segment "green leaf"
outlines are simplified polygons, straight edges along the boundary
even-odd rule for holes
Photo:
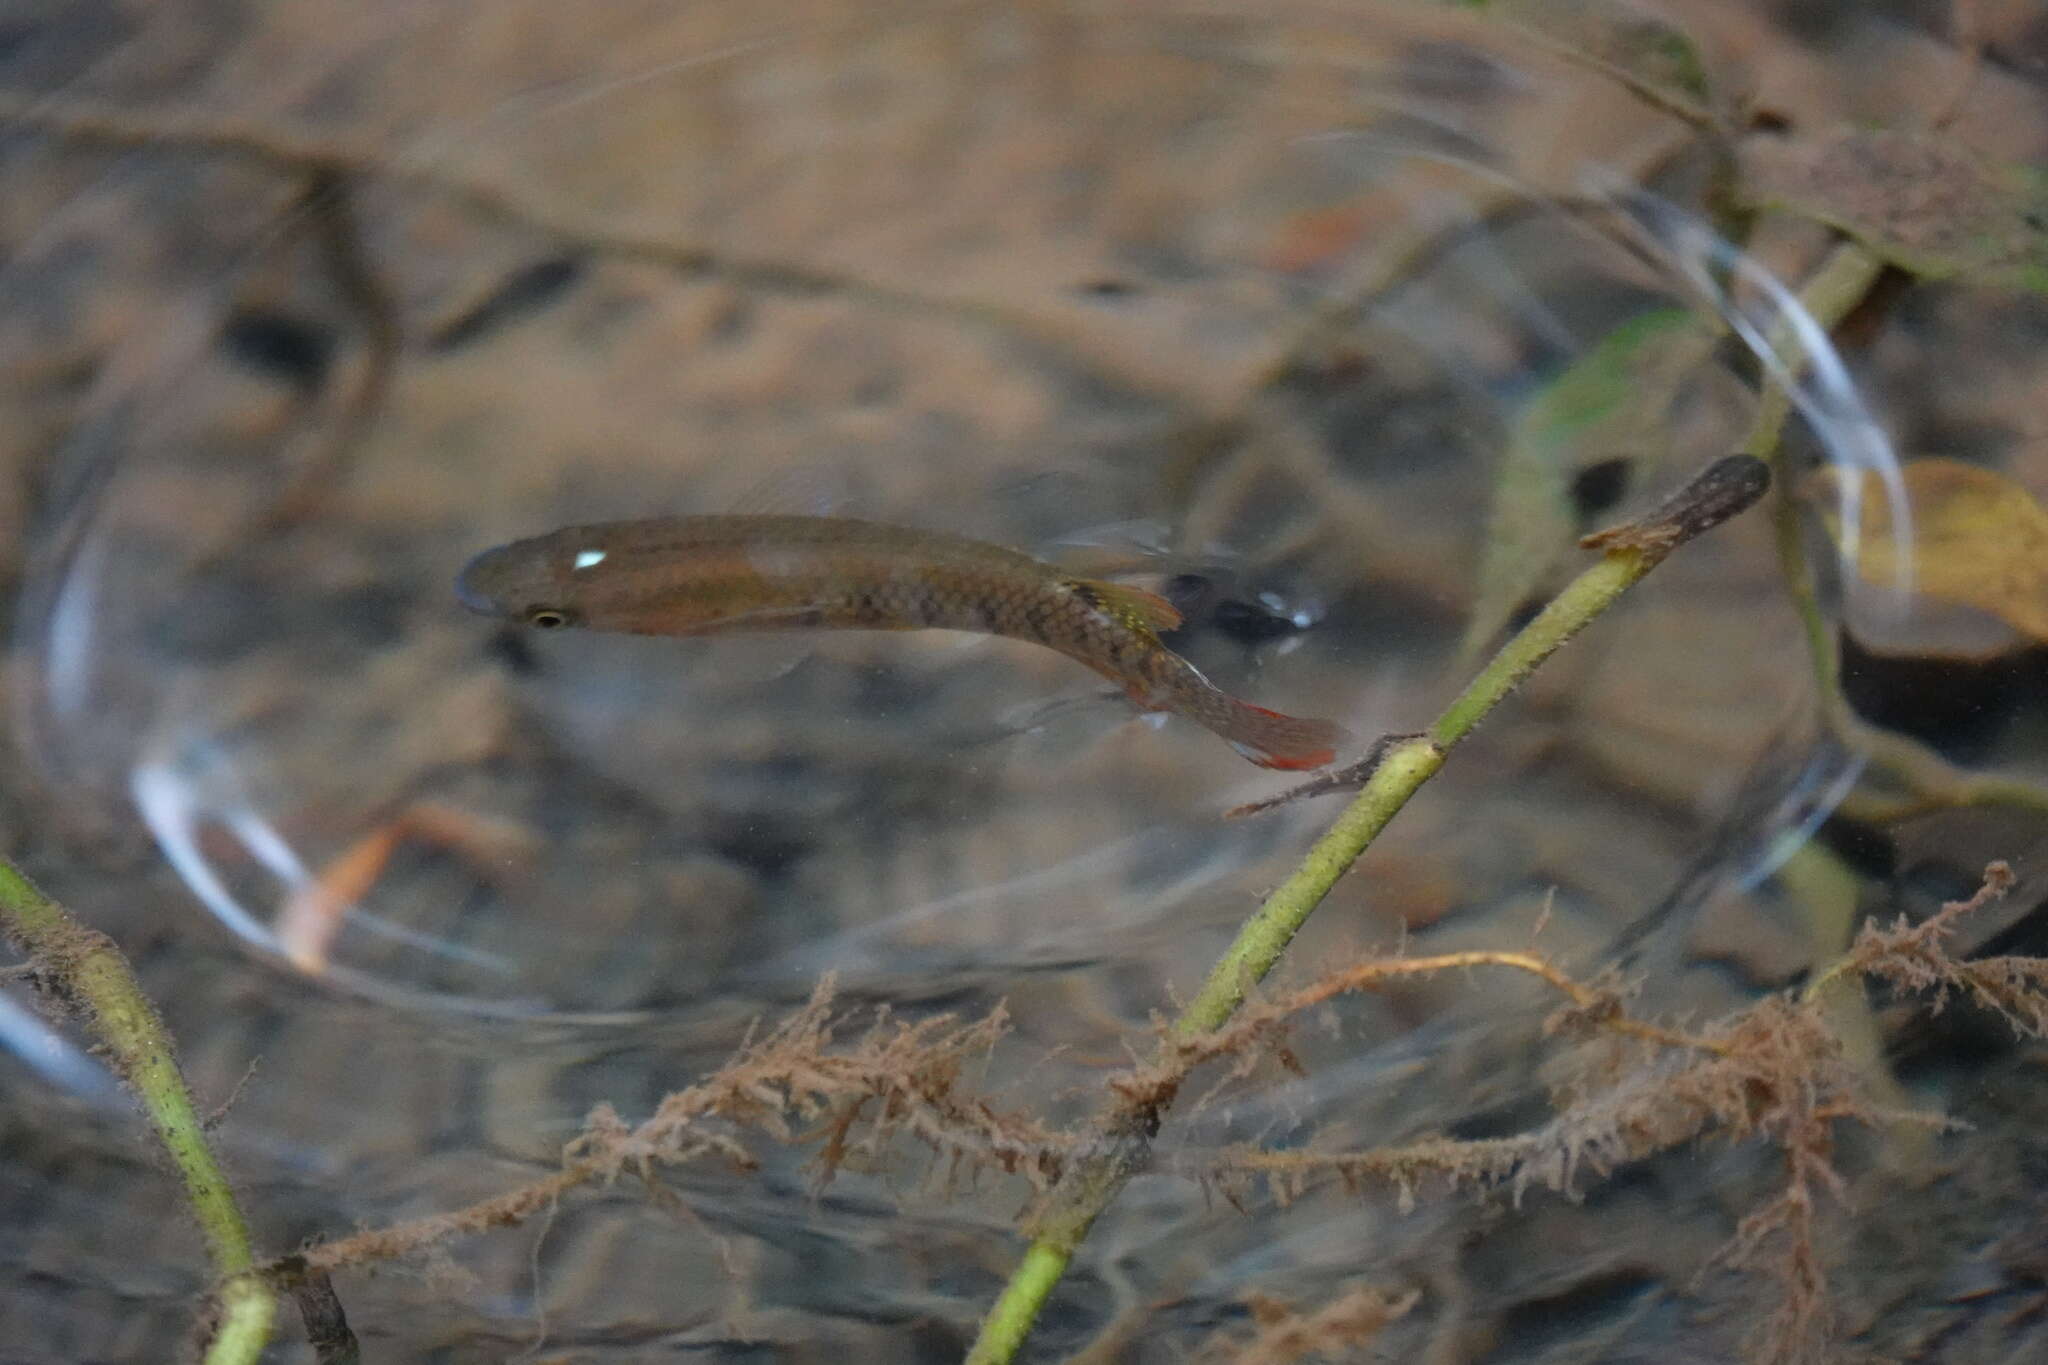
[[[1480,569],[1480,581],[1465,641],[1468,657],[1494,640],[1524,602],[1537,594],[1574,544],[1580,528],[1571,490],[1579,472],[1608,460],[1657,454],[1666,412],[1684,380],[1711,352],[1719,336],[1718,324],[1689,310],[1672,308],[1641,314],[1618,325],[1578,360],[1536,393],[1515,421],[1501,462]]]
[[[1756,139],[1741,154],[1743,194],[1752,205],[1778,208],[1822,221],[1849,235],[1890,264],[1930,279],[1959,278],[1986,284],[2048,292],[2048,178],[2035,168],[1989,165],[1956,140],[1929,132],[1843,130],[1811,140]]]

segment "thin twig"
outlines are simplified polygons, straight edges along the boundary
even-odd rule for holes
[[[340,410],[329,430],[319,437],[317,446],[292,468],[257,530],[271,530],[304,520],[327,489],[341,477],[383,409],[396,370],[403,339],[397,302],[376,270],[364,246],[349,178],[329,170],[311,174],[301,204],[313,220],[317,243],[328,272],[342,298],[355,313],[364,332],[363,358],[358,377],[339,402]]]
[[[1984,64],[1985,39],[1982,31],[1977,0],[1951,0],[1952,36],[1957,51],[1958,64],[1949,89],[1934,113],[1930,126],[1937,131],[1945,131],[1961,115],[1976,85]]]
[[[342,1305],[332,1286],[331,1279],[324,1273],[314,1273],[292,1287],[290,1293],[298,1307],[312,1348],[319,1365],[359,1365],[361,1357],[360,1346],[349,1325]]]
[[[754,257],[659,231],[639,230],[558,207],[511,183],[342,138],[294,130],[279,120],[262,122],[182,111],[133,111],[116,106],[0,93],[0,120],[76,142],[243,158],[298,176],[325,177],[335,183],[382,182],[443,197],[467,212],[599,255],[657,265],[691,276],[716,279],[764,292],[801,297],[832,296],[911,316],[938,317],[1029,342],[1146,397],[1178,406],[1188,395],[1167,370],[1133,364],[1130,349],[1079,334],[1058,314],[910,287],[779,259]]]

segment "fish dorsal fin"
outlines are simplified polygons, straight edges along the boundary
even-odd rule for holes
[[[732,514],[755,515],[847,516],[860,514],[853,477],[845,469],[811,461],[797,461],[774,468],[748,485],[725,511]]]
[[[1093,580],[1114,574],[1157,572],[1174,559],[1171,530],[1162,522],[1147,520],[1131,520],[1069,532],[1055,539],[1026,547],[1034,556],[1056,564],[1072,575]]]
[[[1163,632],[1175,629],[1182,623],[1181,613],[1170,601],[1152,592],[1128,585],[1093,579],[1076,580],[1076,587],[1108,611],[1134,618],[1150,630]]]

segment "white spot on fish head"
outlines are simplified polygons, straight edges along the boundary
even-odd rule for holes
[[[573,561],[573,569],[582,570],[594,567],[602,563],[608,556],[608,552],[600,549],[586,549],[575,554]]]

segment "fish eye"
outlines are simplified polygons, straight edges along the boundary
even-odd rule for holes
[[[544,606],[529,607],[524,616],[525,623],[538,629],[549,630],[563,627],[570,624],[570,614],[563,609]]]

